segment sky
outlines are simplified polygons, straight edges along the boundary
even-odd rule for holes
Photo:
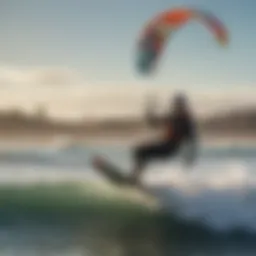
[[[242,92],[245,102],[255,94],[256,78],[255,66],[256,58],[256,38],[255,29],[256,19],[255,12],[256,4],[255,0],[185,0],[181,1],[171,0],[61,0],[46,0],[42,1],[26,0],[0,0],[0,108],[6,108],[12,106],[18,106],[24,109],[32,109],[36,103],[42,103],[48,105],[52,114],[66,116],[96,115],[113,111],[120,112],[121,105],[129,112],[136,112],[140,108],[141,96],[148,90],[154,91],[181,89],[194,93],[205,92],[201,98],[207,101],[205,97],[214,98],[218,103],[222,94],[232,98],[232,102],[238,102]],[[221,48],[213,39],[210,33],[200,24],[192,23],[185,27],[170,40],[159,69],[156,75],[152,77],[142,77],[135,68],[135,52],[137,39],[139,34],[146,22],[159,12],[170,8],[184,5],[191,6],[210,11],[222,20],[228,29],[230,37],[230,42],[227,48]],[[130,105],[134,100],[136,107]],[[100,107],[105,103],[104,111]],[[218,90],[217,94],[212,92]]]

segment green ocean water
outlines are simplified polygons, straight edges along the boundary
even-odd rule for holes
[[[226,150],[226,156],[221,148],[206,152],[203,160],[194,171],[194,175],[178,170],[176,166],[170,165],[163,167],[155,166],[148,173],[148,181],[154,181],[150,186],[156,197],[152,198],[137,191],[123,189],[115,187],[98,177],[93,177],[93,173],[86,164],[84,158],[85,152],[80,149],[59,152],[34,150],[9,152],[0,152],[0,252],[2,256],[13,255],[67,255],[72,256],[89,255],[93,256],[104,255],[130,256],[143,255],[176,255],[193,256],[202,255],[245,256],[255,255],[256,251],[255,244],[256,234],[255,179],[254,170],[255,164],[254,149],[249,148],[230,151]],[[119,150],[112,149],[107,151],[109,157],[117,157],[125,165],[129,160],[125,158],[126,153]],[[168,179],[170,183],[166,186]]]

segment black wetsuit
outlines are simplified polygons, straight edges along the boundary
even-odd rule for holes
[[[134,157],[136,162],[141,164],[145,164],[152,160],[159,159],[164,159],[175,155],[179,151],[180,147],[184,142],[196,139],[195,138],[195,126],[193,120],[188,116],[175,116],[167,119],[164,125],[167,129],[167,134],[169,131],[169,137],[168,135],[161,141],[154,143],[143,145],[135,148],[134,153]]]

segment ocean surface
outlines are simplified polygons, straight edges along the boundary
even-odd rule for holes
[[[90,160],[96,154],[104,155],[127,172],[131,169],[130,149],[123,146],[99,146],[59,145],[54,144],[46,146],[0,146],[0,255],[39,256],[136,256],[148,255],[207,256],[213,255],[224,256],[256,256],[256,146],[205,146],[201,149],[199,161],[192,170],[186,169],[179,160],[153,164],[144,175],[144,181],[152,196],[133,190],[119,188],[110,184],[96,173],[91,167]]]

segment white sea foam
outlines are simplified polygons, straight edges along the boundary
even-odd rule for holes
[[[165,209],[172,212],[178,210],[179,214],[188,219],[197,219],[202,221],[214,228],[219,229],[225,229],[242,228],[256,231],[256,175],[255,171],[256,163],[256,158],[252,157],[256,149],[250,148],[250,150],[234,151],[230,151],[219,153],[217,149],[205,158],[201,158],[197,165],[192,169],[184,169],[180,163],[160,163],[152,165],[145,174],[144,178],[145,182],[154,192],[159,198]],[[77,149],[66,152],[60,151],[57,154],[56,151],[30,151],[26,149],[25,151],[0,152],[0,183],[14,183],[19,184],[41,182],[71,182],[92,181],[99,184],[105,180],[95,173],[90,167],[88,163],[88,156],[85,149]],[[118,150],[118,151],[106,149],[109,155],[113,159],[117,159],[117,154],[120,165],[125,166],[129,160],[126,155],[127,152]],[[246,157],[249,153],[250,157]]]

